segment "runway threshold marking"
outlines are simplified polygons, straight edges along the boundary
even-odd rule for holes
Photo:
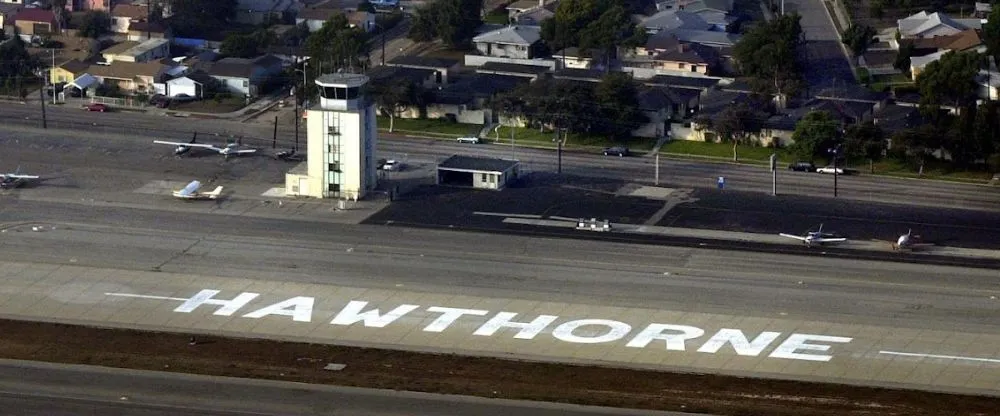
[[[979,362],[1000,363],[1000,359],[958,356],[933,354],[900,352],[896,351],[887,351],[883,350],[878,352],[880,354],[902,356],[910,357],[929,358],[947,359]]]
[[[107,296],[122,297],[139,298],[143,299],[164,300],[183,301],[187,301],[187,298],[183,298],[163,296],[151,295],[136,294],[128,293],[118,293],[106,292],[103,294]]]

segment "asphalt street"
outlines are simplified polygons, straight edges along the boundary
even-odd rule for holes
[[[805,78],[813,95],[826,88],[835,87],[842,87],[856,83],[851,68],[841,44],[841,38],[825,5],[823,0],[783,0],[786,13],[798,13],[801,17],[801,24],[805,41],[803,66],[805,71]]]
[[[9,122],[10,127],[0,134],[0,143],[8,148],[11,140],[31,140],[43,145],[71,149],[77,141],[81,147],[105,148],[110,152],[155,153],[170,157],[170,149],[150,144],[153,137],[189,141],[194,131],[202,132],[200,142],[224,141],[229,137],[244,137],[244,144],[262,147],[264,154],[270,152],[273,126],[263,123],[154,116],[126,113],[102,114],[67,108],[49,109],[50,127],[86,132],[72,134],[73,142],[67,142],[67,130],[39,130],[20,128],[40,125],[38,109],[12,104],[1,104],[0,121]],[[1000,206],[1000,194],[995,187],[931,181],[867,176],[841,176],[837,184],[840,198],[861,201],[985,210],[997,210]],[[454,154],[465,154],[519,159],[527,171],[556,172],[557,160],[554,150],[517,148],[512,152],[509,145],[462,145],[452,142],[427,139],[396,139],[383,137],[378,148],[383,157],[400,159],[408,163],[436,163]],[[706,163],[663,158],[660,165],[661,185],[715,189],[719,176],[724,177],[726,190],[771,193],[772,175],[766,168],[722,163]],[[612,178],[647,183],[654,182],[655,159],[651,157],[607,158],[597,154],[566,152],[562,158],[563,172],[569,175]],[[781,170],[777,176],[778,194],[827,198],[833,195],[834,178],[830,176]],[[291,126],[278,131],[278,149],[286,149],[295,142]],[[36,163],[53,163],[37,160],[20,160],[15,154],[0,155],[0,162],[6,165],[30,165]],[[303,133],[299,144],[306,142]],[[207,133],[218,132],[219,137]]]
[[[531,402],[313,385],[285,382],[266,381],[93,367],[1,360],[0,365],[0,400],[4,404],[0,414],[23,416],[80,416],[84,415],[161,416],[191,415],[196,416],[294,416],[317,415],[362,416],[376,415],[389,416],[453,415],[458,416],[497,416],[514,414],[530,416],[641,415],[683,416],[681,413],[651,412]]]

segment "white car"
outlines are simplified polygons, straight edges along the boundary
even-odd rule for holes
[[[844,175],[845,173],[844,169],[842,168],[835,168],[831,166],[829,166],[825,167],[817,168],[816,171],[817,173],[826,174],[833,174]]]
[[[398,161],[392,160],[388,160],[382,165],[382,170],[387,171],[397,171],[401,170],[401,165]]]

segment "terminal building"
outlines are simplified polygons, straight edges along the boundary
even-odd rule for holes
[[[374,103],[363,92],[369,78],[359,74],[338,73],[322,75],[314,81],[319,88],[319,103],[306,111],[307,159],[305,163],[294,169],[286,175],[286,195],[355,200],[362,199],[377,186],[377,169],[375,156],[377,141],[377,124]]]

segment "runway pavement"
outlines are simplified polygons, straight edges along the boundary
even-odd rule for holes
[[[115,415],[130,416],[271,416],[335,415],[340,416],[432,416],[497,416],[513,414],[531,416],[567,415],[574,416],[622,415],[683,416],[682,413],[641,411],[518,401],[313,385],[306,384],[127,370],[88,366],[65,365],[3,360],[0,364],[0,399],[4,404],[2,414],[25,416]]]
[[[69,137],[64,130],[41,131],[27,127],[40,125],[38,109],[1,103],[3,112],[0,121],[13,123],[0,136],[0,145],[9,150],[11,139],[30,140],[44,146],[60,146],[68,151],[77,145],[114,153],[153,153],[170,158],[170,148],[160,149],[149,143],[155,136],[178,140],[190,139],[193,131],[220,133],[219,137],[202,135],[202,142],[224,141],[230,136],[244,136],[246,144],[262,147],[270,153],[272,126],[267,124],[166,117],[156,117],[126,113],[93,113],[63,108],[50,110],[51,127],[77,130]],[[1000,192],[996,187],[895,178],[860,176],[840,177],[838,185],[840,198],[862,201],[986,210],[1000,210]],[[454,153],[519,159],[527,171],[555,172],[557,163],[554,151],[518,148],[512,153],[508,145],[465,145],[432,139],[383,139],[378,147],[383,157],[430,165],[441,161]],[[726,178],[726,189],[770,193],[772,174],[762,167],[662,159],[660,170],[663,185],[715,189],[719,176]],[[648,183],[654,181],[655,163],[651,157],[610,158],[588,153],[564,153],[563,172],[569,175],[605,177]],[[833,195],[833,177],[826,175],[783,171],[778,172],[778,194],[827,198]],[[0,158],[4,164],[43,165],[49,162],[37,156],[19,156],[13,148],[11,155]],[[278,149],[286,149],[293,144],[292,126],[279,129]],[[66,137],[74,138],[67,144]]]
[[[137,230],[116,226],[37,224],[7,228],[0,236],[7,261],[1,267],[0,315],[11,318],[220,334],[582,363],[598,363],[657,369],[898,386],[994,395],[1000,385],[995,271],[613,244],[445,232],[338,226],[328,228],[252,219],[192,224],[182,215],[156,211],[154,226],[168,231]],[[94,212],[106,221],[141,222],[134,210]],[[276,228],[302,239],[273,237]]]

